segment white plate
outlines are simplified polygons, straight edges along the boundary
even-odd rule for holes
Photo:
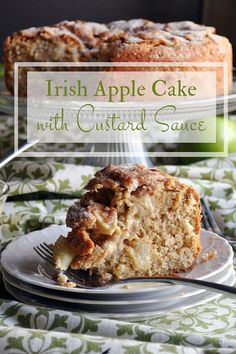
[[[129,299],[128,301],[124,300],[118,301],[114,301],[112,296],[110,300],[106,299],[104,300],[90,299],[82,299],[78,296],[81,294],[66,293],[65,297],[65,294],[59,291],[47,289],[26,283],[20,281],[7,273],[8,272],[3,271],[4,282],[5,281],[10,284],[17,288],[26,292],[34,295],[38,295],[49,299],[53,299],[67,302],[77,304],[85,304],[108,305],[113,307],[115,306],[126,305],[130,306],[135,305],[150,304],[159,303],[162,307],[164,303],[174,301],[199,294],[204,292],[206,290],[185,286],[181,292],[175,292],[165,296],[159,296],[155,293],[150,297],[144,299],[142,298],[138,300]],[[232,273],[234,271],[233,264],[230,264],[229,266],[218,274],[211,277],[207,278],[207,281],[216,282],[214,283],[222,284]]]
[[[155,317],[158,315],[162,315],[171,311],[179,310],[202,304],[208,302],[221,296],[221,294],[211,292],[207,291],[201,294],[196,295],[191,297],[187,299],[182,299],[177,303],[171,304],[167,304],[161,308],[156,309],[156,305],[154,305],[147,311],[139,311],[144,306],[139,306],[135,312],[128,312],[127,310],[121,311],[120,309],[119,313],[109,312],[101,312],[97,306],[95,311],[88,311],[81,310],[81,305],[74,305],[61,301],[51,300],[40,296],[34,295],[28,293],[18,289],[6,282],[6,289],[18,300],[22,302],[26,303],[30,305],[43,306],[55,308],[70,311],[78,311],[82,314],[86,314],[93,315],[97,317],[104,317],[116,319],[129,320],[141,320]],[[223,284],[233,286],[235,282],[235,275],[234,270]]]
[[[92,294],[101,295],[109,294],[114,296],[116,294],[123,295],[141,293],[145,293],[146,296],[148,292],[156,291],[168,293],[182,288],[182,286],[175,286],[158,284],[149,284],[150,287],[142,283],[132,288],[127,289],[122,285],[115,285],[105,289],[93,289],[67,288],[56,284],[50,277],[46,277],[39,269],[43,268],[50,273],[50,269],[42,259],[33,251],[33,247],[43,242],[52,243],[62,234],[66,234],[68,230],[65,226],[59,225],[52,225],[47,228],[38,231],[32,232],[11,242],[2,253],[1,260],[2,269],[16,278],[25,282],[46,288],[66,291],[84,294]],[[181,274],[185,277],[201,279],[205,279],[218,273],[224,269],[232,262],[233,254],[231,246],[222,238],[208,231],[202,230],[201,235],[202,251],[195,266],[190,272]],[[201,263],[202,255],[213,251],[217,251],[216,257],[207,262]]]
[[[59,290],[72,293],[97,295],[120,295],[131,296],[144,294],[146,298],[148,292],[155,292],[159,294],[165,294],[182,289],[183,286],[158,284],[153,283],[148,286],[145,282],[142,287],[139,283],[139,288],[135,287],[127,289],[122,285],[115,285],[105,289],[94,289],[66,288],[56,284],[51,278],[44,276],[46,275],[38,270],[43,268],[49,271],[49,268],[43,260],[33,251],[33,247],[43,242],[52,243],[62,234],[66,234],[68,230],[64,225],[52,225],[47,228],[38,231],[32,232],[11,242],[2,253],[1,258],[1,263],[3,270],[18,279],[27,283],[50,289]],[[201,235],[202,251],[195,266],[190,272],[181,274],[185,277],[201,279],[206,279],[220,272],[232,263],[233,252],[231,247],[226,240],[208,231],[202,230]],[[217,252],[216,257],[209,261],[202,263],[202,255],[213,251]]]

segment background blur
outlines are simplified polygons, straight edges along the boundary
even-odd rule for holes
[[[108,22],[113,20],[137,18],[145,18],[156,21],[162,22],[188,20],[215,26],[219,34],[226,35],[233,44],[236,53],[236,23],[235,19],[236,9],[236,0],[134,0],[39,0],[6,0],[1,2],[0,19],[0,61],[2,61],[2,50],[4,38],[8,35],[15,31],[25,28],[52,24],[65,19],[70,20],[78,19],[102,22]]]

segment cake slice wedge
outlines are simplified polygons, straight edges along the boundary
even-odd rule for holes
[[[58,268],[64,270],[68,267],[75,269],[89,270],[90,274],[96,275],[101,283],[116,279],[141,276],[165,276],[187,271],[193,267],[195,260],[201,249],[200,240],[200,218],[199,196],[194,188],[181,182],[177,179],[155,168],[149,169],[139,164],[119,166],[109,165],[97,172],[85,187],[87,191],[79,202],[75,203],[68,211],[66,221],[67,226],[71,229],[66,238],[61,236],[54,245],[54,259]]]

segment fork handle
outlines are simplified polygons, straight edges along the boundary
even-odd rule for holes
[[[123,284],[134,282],[151,282],[179,284],[197,288],[203,288],[210,291],[223,294],[229,296],[231,296],[235,298],[236,292],[236,287],[206,281],[194,279],[184,278],[162,277],[140,277],[136,278],[127,278],[119,281],[118,283],[125,283]]]

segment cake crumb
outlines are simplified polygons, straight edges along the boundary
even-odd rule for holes
[[[57,280],[56,280],[59,284],[59,285],[69,288],[73,288],[77,286],[77,284],[71,281],[70,282],[68,278],[64,273],[60,272],[57,277]]]
[[[132,287],[128,284],[126,284],[122,287],[125,289],[130,289]]]
[[[204,254],[203,254],[201,258],[202,262],[206,262],[209,261],[213,259],[217,256],[217,251],[215,250],[211,250],[209,251]]]

